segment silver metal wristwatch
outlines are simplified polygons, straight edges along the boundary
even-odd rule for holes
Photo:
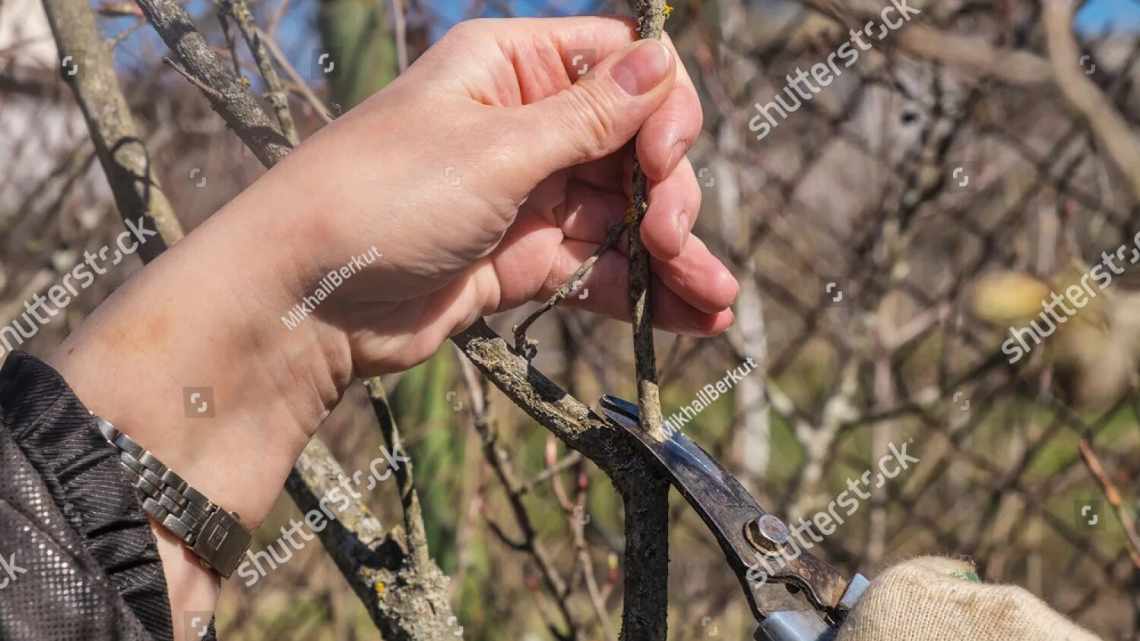
[[[103,418],[95,416],[99,430],[106,439],[119,450],[121,461],[139,495],[144,511],[181,540],[207,566],[228,579],[232,574],[251,543],[251,534],[239,523],[237,514],[228,512],[208,499],[162,463],[151,453]]]

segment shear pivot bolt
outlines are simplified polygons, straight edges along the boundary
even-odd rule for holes
[[[747,523],[745,527],[745,537],[752,546],[761,551],[775,552],[789,541],[790,532],[786,524],[777,517],[770,514],[765,514]]]

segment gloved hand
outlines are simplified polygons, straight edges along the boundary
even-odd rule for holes
[[[1099,641],[1098,637],[1081,628],[1053,610],[1038,598],[1021,587],[1006,585],[988,585],[980,583],[972,563],[939,557],[921,557],[892,567],[873,581],[841,629],[836,641]]]

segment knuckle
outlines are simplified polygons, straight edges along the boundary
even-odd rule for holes
[[[608,150],[608,144],[616,134],[617,123],[611,100],[607,100],[605,93],[592,83],[581,83],[568,93],[569,103],[566,116],[570,121],[570,130],[576,133],[575,146],[584,159],[598,158]]]
[[[703,110],[699,96],[695,89],[687,88],[692,100],[696,107],[695,112],[696,115],[694,128],[698,135],[703,129],[705,120]]]
[[[471,40],[488,31],[493,20],[489,19],[478,18],[458,22],[449,29],[441,40],[445,40],[448,42],[462,42]]]

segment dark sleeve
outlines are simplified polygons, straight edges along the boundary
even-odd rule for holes
[[[9,356],[0,370],[0,639],[18,641],[110,641],[115,640],[172,641],[170,602],[156,542],[133,489],[121,471],[117,451],[101,437],[90,414],[58,373],[37,358],[16,351]],[[213,639],[212,622],[208,633],[200,638]]]

